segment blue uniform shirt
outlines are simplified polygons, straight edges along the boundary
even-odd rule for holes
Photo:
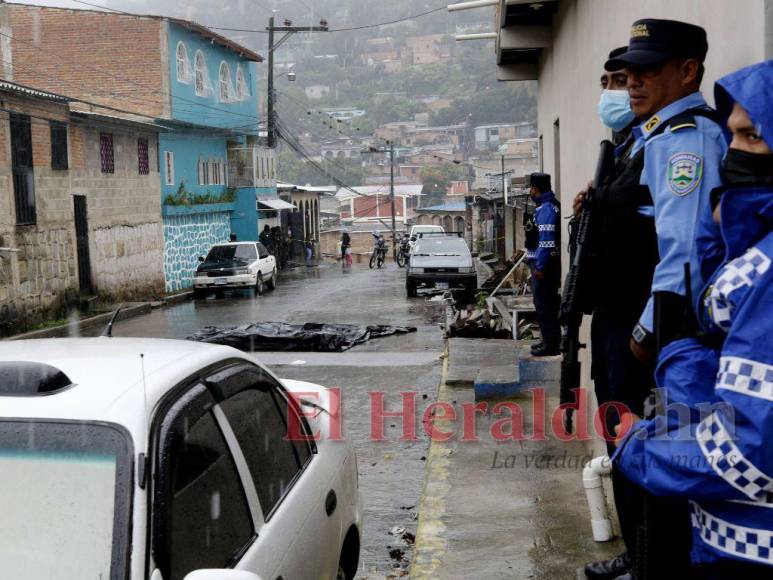
[[[707,106],[701,92],[695,92],[667,106],[632,131],[636,139],[632,155],[645,147],[645,159],[641,183],[649,187],[653,200],[660,258],[653,277],[652,291],[669,291],[685,296],[684,264],[690,262],[692,300],[697,303],[700,292],[706,281],[702,275],[695,242],[697,226],[711,212],[709,195],[710,191],[721,184],[719,169],[727,147],[721,127],[705,117],[695,116],[695,125],[672,126],[657,135],[652,135],[661,124],[688,110]],[[640,319],[640,325],[653,333],[653,301],[651,296]]]
[[[550,260],[559,257],[559,249],[557,246],[557,228],[559,227],[560,211],[556,202],[554,192],[550,191],[541,194],[537,199],[538,206],[535,212],[535,223],[538,229],[539,237],[539,243],[536,252],[535,263],[534,268],[538,271],[545,271],[548,267]]]

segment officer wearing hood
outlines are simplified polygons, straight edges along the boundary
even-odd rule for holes
[[[534,221],[538,231],[538,243],[534,258],[530,263],[532,274],[533,298],[542,337],[542,342],[532,347],[531,352],[536,356],[559,355],[561,335],[559,320],[560,297],[559,295],[561,267],[559,251],[560,247],[560,206],[552,190],[550,175],[543,173],[531,173],[530,178],[530,195],[537,205]]]
[[[773,92],[773,60],[737,71],[720,80],[715,88],[717,106],[733,140],[721,168],[723,185],[711,193],[715,219],[719,222],[725,250],[722,263],[701,295],[699,308],[710,331],[721,334],[721,348],[705,344],[705,339],[686,338],[669,343],[661,353],[655,379],[670,405],[679,404],[687,413],[670,413],[658,419],[639,421],[622,441],[613,460],[616,468],[655,495],[680,497],[689,500],[692,529],[692,559],[696,578],[711,580],[732,578],[757,579],[773,577],[773,436],[773,226],[773,109],[770,97]]]

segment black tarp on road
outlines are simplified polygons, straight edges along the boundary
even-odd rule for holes
[[[205,327],[187,338],[191,340],[230,346],[247,352],[260,351],[295,351],[342,352],[371,339],[398,334],[403,334],[417,331],[415,327],[375,325],[365,327],[356,325],[310,323],[297,325],[275,322],[259,322],[251,324],[227,327]]]

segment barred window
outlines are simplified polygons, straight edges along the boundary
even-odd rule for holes
[[[241,65],[238,65],[236,75],[236,95],[238,100],[246,100],[250,95],[249,87],[247,85],[243,69]]]
[[[114,154],[113,135],[108,133],[100,133],[100,151],[101,169],[102,173],[114,173],[115,168],[114,159]]]
[[[149,165],[148,144],[148,140],[145,138],[138,138],[138,171],[140,175],[149,175]]]
[[[200,50],[195,53],[195,94],[198,96],[206,96],[206,79],[207,73],[206,64],[203,53]]]
[[[53,170],[68,170],[68,145],[67,126],[64,122],[50,121],[51,151],[51,166]]]
[[[177,81],[185,83],[190,83],[188,74],[189,65],[187,49],[184,43],[181,41],[177,43],[176,54],[176,61]]]
[[[164,151],[165,161],[165,185],[175,185],[174,168],[174,157],[173,152],[169,151]]]
[[[220,64],[219,77],[220,102],[229,102],[231,99],[231,90],[230,67],[225,61]]]

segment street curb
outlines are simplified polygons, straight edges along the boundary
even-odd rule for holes
[[[63,338],[71,336],[79,336],[82,330],[99,326],[106,326],[115,312],[109,312],[62,325],[40,330],[24,333],[3,339],[9,341],[35,339],[50,338]],[[123,320],[143,315],[151,312],[153,305],[149,302],[134,305],[121,310],[116,320]]]
[[[441,515],[445,513],[446,507],[443,491],[450,487],[447,483],[450,476],[448,469],[449,463],[448,456],[450,452],[445,442],[438,442],[430,440],[418,512],[418,520],[413,555],[409,575],[410,580],[437,578],[437,569],[440,564],[440,557],[447,552],[447,541],[442,537],[445,527],[441,520]],[[437,402],[448,402],[448,387],[446,381],[448,370],[448,348],[446,348],[438,391]],[[428,489],[431,484],[437,488],[434,493],[430,493]],[[443,424],[441,419],[435,424]],[[422,555],[421,561],[416,557]],[[436,474],[435,481],[431,481]]]

